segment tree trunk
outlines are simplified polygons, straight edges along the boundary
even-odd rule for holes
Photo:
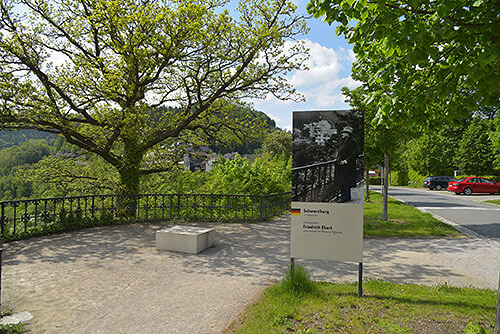
[[[365,171],[366,169],[365,178],[365,201],[369,201],[369,167],[368,162],[365,161]]]
[[[383,205],[382,220],[387,221],[388,219],[388,196],[389,174],[389,154],[388,145],[385,146],[384,159],[384,173],[383,180],[384,178],[383,193]]]
[[[128,220],[135,218],[137,213],[138,199],[137,195],[141,189],[139,188],[140,182],[140,166],[143,156],[143,152],[138,148],[138,144],[136,140],[131,139],[129,140],[124,140],[124,152],[121,165],[118,171],[120,176],[121,187],[120,192],[121,196],[117,202],[120,217]]]

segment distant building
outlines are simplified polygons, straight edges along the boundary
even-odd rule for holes
[[[326,120],[319,120],[321,121],[304,124],[304,130],[307,130],[311,139],[318,145],[325,145],[328,140],[334,135],[337,134],[337,130],[331,126],[331,124]]]

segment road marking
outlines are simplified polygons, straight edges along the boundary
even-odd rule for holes
[[[457,206],[459,207],[415,207],[417,208],[425,210],[471,210],[490,211],[500,211],[500,208],[489,208],[469,207],[463,207]]]

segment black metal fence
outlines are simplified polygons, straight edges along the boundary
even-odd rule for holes
[[[337,159],[325,162],[304,166],[292,168],[292,185],[293,201],[300,201],[305,202],[312,201],[319,202],[330,201],[340,194],[340,189],[334,185],[333,180],[334,178],[335,166]]]
[[[34,235],[46,234],[51,232],[130,221],[159,221],[163,220],[206,221],[262,221],[282,214],[290,209],[291,197],[291,192],[269,195],[238,195],[216,194],[151,194],[129,195],[99,195],[8,201],[0,201],[0,232],[2,240],[12,240]]]
[[[328,161],[304,166],[292,168],[292,201],[311,202],[334,202],[340,195],[340,187],[334,182],[337,159]],[[351,172],[357,173],[354,177],[353,184],[357,185],[363,182],[364,176],[363,172],[364,170],[364,153],[356,157],[356,170]]]

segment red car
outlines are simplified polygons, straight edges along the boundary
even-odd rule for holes
[[[449,182],[447,189],[458,194],[462,193],[466,195],[470,195],[473,193],[492,193],[490,194],[499,193],[500,195],[500,183],[496,183],[486,178],[478,177],[469,177]]]

